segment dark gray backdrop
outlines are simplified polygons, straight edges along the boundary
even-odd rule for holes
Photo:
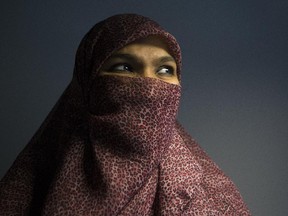
[[[14,0],[1,3],[1,31],[0,38],[1,49],[0,98],[1,157],[0,178],[5,173],[17,155],[27,143],[53,106],[71,79],[73,69],[75,52],[82,37],[96,22],[117,13],[132,12],[151,17],[176,36],[182,48],[183,54],[183,95],[179,118],[189,133],[193,135],[207,152],[236,183],[249,207],[254,215],[288,215],[288,142],[287,128],[288,124],[288,41],[288,0],[240,0],[206,0],[188,1],[123,0],[87,1],[66,0],[58,1]]]

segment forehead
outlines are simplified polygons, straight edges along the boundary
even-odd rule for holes
[[[149,36],[149,37],[137,40],[123,47],[115,52],[116,53],[133,53],[141,55],[141,53],[146,54],[150,51],[149,55],[157,54],[160,55],[167,55],[171,56],[169,53],[168,47],[166,43],[161,39],[159,37],[153,36]]]

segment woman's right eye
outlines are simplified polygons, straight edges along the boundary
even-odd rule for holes
[[[133,72],[133,68],[128,64],[118,63],[120,64],[116,64],[109,68],[109,71],[114,72]]]

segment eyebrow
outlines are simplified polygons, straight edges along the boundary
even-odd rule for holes
[[[110,56],[110,59],[118,58],[132,61],[140,62],[142,60],[137,57],[137,56],[126,53],[115,53]],[[159,58],[158,57],[155,61],[155,64],[159,64],[159,63],[161,64],[169,62],[173,62],[176,63],[175,59],[171,56],[163,56]]]
[[[161,57],[158,59],[160,63],[173,62],[177,63],[176,62],[175,59],[171,56],[164,56],[162,57]]]

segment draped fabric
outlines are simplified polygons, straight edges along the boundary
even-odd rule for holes
[[[49,115],[1,181],[0,188],[0,215],[168,215],[250,215],[250,214],[236,187],[191,137],[185,131],[176,120],[179,104],[181,89],[179,85],[170,84],[153,78],[135,78],[119,76],[98,76],[99,69],[113,52],[134,41],[152,35],[157,35],[166,43],[170,53],[176,62],[180,79],[181,59],[180,48],[174,37],[149,18],[133,14],[124,14],[111,17],[95,25],[86,35],[81,42],[77,52],[73,79]]]

